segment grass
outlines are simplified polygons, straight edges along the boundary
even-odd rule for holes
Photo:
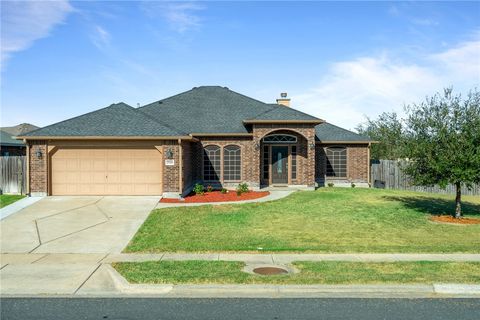
[[[379,189],[322,188],[316,191],[297,192],[284,199],[272,202],[213,206],[167,208],[153,211],[126,248],[125,252],[211,252],[215,251],[238,252],[335,252],[339,253],[352,252],[370,252],[385,253],[392,252],[443,253],[459,252],[480,253],[480,225],[462,226],[432,223],[427,218],[432,214],[448,214],[454,211],[454,196]],[[463,208],[465,215],[480,218],[480,196],[464,196]]]
[[[2,208],[15,202],[25,197],[24,195],[0,195],[0,208]]]
[[[240,271],[244,265],[242,262],[212,261],[154,261],[135,263],[130,262],[113,264],[115,268],[131,283],[205,284],[209,283],[226,284],[343,284],[424,283],[480,283],[480,263],[454,262],[424,262],[365,263],[359,262],[297,262],[293,264],[301,272],[289,275],[263,276],[250,274]]]

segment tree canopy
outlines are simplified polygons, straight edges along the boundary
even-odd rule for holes
[[[372,146],[372,154],[375,159],[403,159],[407,160],[403,169],[411,178],[414,185],[438,185],[444,188],[449,184],[455,185],[457,191],[455,217],[461,217],[461,186],[471,187],[480,182],[480,93],[476,90],[472,90],[464,99],[460,94],[454,95],[452,88],[444,89],[443,94],[438,93],[418,104],[409,105],[405,109],[406,117],[400,120],[395,113],[382,113],[377,120],[367,119],[367,123],[358,127],[359,132],[369,135],[372,139],[380,141],[377,146]]]

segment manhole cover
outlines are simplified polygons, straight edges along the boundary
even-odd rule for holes
[[[253,271],[254,273],[262,275],[274,275],[287,274],[288,272],[288,271],[282,268],[278,267],[257,267],[259,268],[254,268]]]

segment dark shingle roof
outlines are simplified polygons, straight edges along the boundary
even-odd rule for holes
[[[56,136],[73,137],[107,137],[122,136],[126,137],[141,136],[151,137],[170,136],[185,136],[189,134],[230,133],[236,134],[249,133],[249,125],[243,121],[269,121],[276,120],[313,122],[322,120],[283,105],[265,103],[240,94],[223,87],[215,86],[202,86],[185,92],[144,106],[136,109],[124,103],[120,103],[48,126],[26,133],[25,137],[52,137]],[[318,141],[370,141],[367,138],[328,123],[323,123],[316,126],[316,137]]]
[[[268,104],[271,108],[271,109],[257,115],[253,118],[246,120],[287,120],[316,121],[323,121],[315,117],[289,107],[277,104]]]
[[[362,141],[363,142],[368,142],[372,140],[365,136],[363,136],[353,132],[334,125],[326,122],[320,124],[315,127],[316,133],[316,140],[321,142],[325,141],[326,142],[347,141],[358,142]]]
[[[13,139],[11,134],[2,130],[0,130],[0,145],[5,146],[22,146],[26,145],[20,140]]]
[[[159,120],[183,131],[191,133],[247,133],[248,131],[243,121],[251,119],[272,120],[313,120],[318,119],[293,109],[282,106],[265,103],[240,94],[223,87],[215,86],[202,86],[174,96],[143,106],[139,110]],[[256,117],[264,115],[265,119]]]
[[[185,134],[153,119],[147,115],[124,103],[117,103],[105,108],[101,109],[73,118],[27,133],[26,136],[102,136],[177,136]]]

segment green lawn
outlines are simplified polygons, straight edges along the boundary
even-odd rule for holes
[[[480,225],[463,226],[431,223],[428,219],[430,214],[450,214],[454,209],[454,196],[388,190],[352,188],[323,188],[316,191],[295,193],[286,198],[274,202],[230,205],[170,208],[153,211],[127,247],[126,252],[210,252],[214,251],[247,252],[442,252],[480,252]],[[464,196],[463,211],[468,216],[480,217],[480,196]]]
[[[25,197],[24,195],[0,195],[0,208],[2,208],[19,200]]]
[[[297,262],[293,264],[300,272],[295,274],[287,275],[264,276],[249,274],[241,271],[244,264],[240,262],[214,261],[157,261],[136,263],[130,262],[113,264],[115,268],[131,283],[159,283],[182,284],[186,283],[195,284],[210,283],[233,284],[356,284],[393,283],[480,283],[480,263],[438,262],[424,262],[367,263],[355,262]]]

